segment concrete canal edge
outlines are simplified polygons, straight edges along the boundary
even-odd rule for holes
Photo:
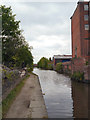
[[[30,118],[48,118],[48,115],[45,103],[43,95],[41,86],[38,75],[34,74],[33,74],[36,81],[35,82],[36,85],[34,90],[33,93],[32,98],[31,96],[30,107],[29,105],[31,113]]]

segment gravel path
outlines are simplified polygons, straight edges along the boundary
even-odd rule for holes
[[[16,98],[12,105],[11,106],[6,116],[6,118],[47,118],[48,114],[47,113],[45,104],[42,93],[40,84],[37,76],[32,74],[31,74],[29,78],[26,80],[25,84],[20,93]]]

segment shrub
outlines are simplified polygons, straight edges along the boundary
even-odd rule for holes
[[[27,68],[27,72],[32,72],[33,70],[33,66],[30,67],[28,64],[26,67]]]
[[[79,72],[75,72],[71,75],[71,79],[79,81],[82,81],[84,78],[84,73]]]
[[[29,72],[32,72],[33,71],[33,67],[29,67],[31,68],[27,68],[28,73]]]
[[[63,71],[63,67],[62,63],[57,63],[56,66],[56,71],[62,73]]]
[[[88,63],[90,62],[86,61],[86,65],[90,64]]]
[[[5,82],[9,82],[14,80],[15,79],[19,78],[20,75],[18,70],[12,70],[9,68],[5,66],[2,66],[2,81],[3,85]]]
[[[48,64],[48,68],[49,70],[53,70],[53,65],[52,64]]]

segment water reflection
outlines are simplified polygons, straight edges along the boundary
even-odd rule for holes
[[[34,69],[34,71],[33,72],[37,74],[39,77],[43,93],[45,93],[45,95],[44,97],[48,113],[49,118],[74,118],[72,117],[79,118],[87,118],[88,114],[88,85],[71,81],[70,78],[61,74],[56,73],[58,72],[48,70],[44,70]]]
[[[49,118],[72,118],[73,114],[73,102],[71,96],[71,82],[69,78],[59,74],[54,71],[46,70],[44,70],[34,69],[34,73],[38,74],[40,81],[42,89],[45,94],[45,96],[44,96],[47,109]]]
[[[76,118],[88,118],[88,85],[87,84],[79,83],[72,81],[72,93],[73,103],[74,109],[73,116]]]

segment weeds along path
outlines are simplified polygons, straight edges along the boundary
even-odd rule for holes
[[[16,98],[10,108],[8,112],[7,113],[6,118],[42,118],[47,117],[47,113],[44,101],[42,94],[41,88],[39,82],[38,77],[36,75],[30,74],[30,76],[25,82],[25,84],[22,89],[20,93]]]

